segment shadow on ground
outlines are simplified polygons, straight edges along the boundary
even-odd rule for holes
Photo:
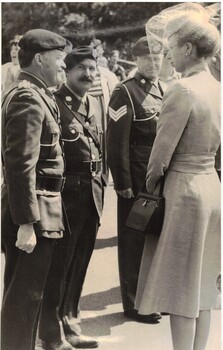
[[[118,312],[116,313],[111,313],[94,317],[83,319],[82,318],[81,325],[82,333],[93,337],[99,337],[109,335],[111,334],[111,328],[116,327],[128,322],[132,322],[132,320],[130,319],[125,318],[123,312]],[[157,324],[150,324],[150,326],[157,326]]]
[[[105,291],[100,292],[92,294],[91,294],[81,297],[80,304],[80,309],[84,311],[85,310],[94,310],[92,311],[100,310],[104,310],[109,305],[121,303],[121,298],[120,289],[119,287],[115,287]]]
[[[111,328],[114,327],[119,326],[128,321],[124,316],[122,312],[117,312],[119,313],[111,313],[90,318],[84,319],[82,319],[81,324],[82,333],[94,337],[109,335],[111,334]]]
[[[115,237],[117,236],[105,239],[97,239],[95,245],[95,249],[102,249],[104,248],[117,246],[117,237]]]

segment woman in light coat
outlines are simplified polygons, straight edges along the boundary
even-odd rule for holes
[[[220,85],[211,75],[207,67],[206,59],[208,59],[218,51],[220,43],[218,31],[214,26],[191,16],[184,15],[170,22],[167,27],[168,44],[173,63],[177,71],[182,73],[183,78],[167,89],[164,95],[163,104],[157,127],[157,134],[148,165],[147,180],[147,191],[153,194],[156,184],[165,173],[164,195],[165,199],[165,215],[163,227],[159,241],[156,245],[152,236],[147,236],[144,250],[135,305],[140,314],[151,314],[158,311],[170,313],[171,330],[174,350],[201,350],[205,349],[208,337],[210,322],[210,310],[215,307],[217,293],[216,280],[220,270],[220,183],[214,167],[215,155],[220,143]],[[150,253],[153,247],[155,251],[152,259]]]

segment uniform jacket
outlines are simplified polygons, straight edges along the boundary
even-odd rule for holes
[[[66,183],[64,189],[65,196],[70,193],[71,197],[73,192],[80,192],[83,181],[86,192],[89,190],[89,184],[91,193],[92,191],[94,203],[98,214],[101,217],[103,204],[103,187],[101,171],[92,175],[89,170],[84,172],[80,169],[81,163],[93,161],[101,161],[102,152],[101,147],[102,130],[101,125],[97,124],[97,100],[88,94],[86,99],[87,105],[87,111],[78,99],[66,85],[63,85],[55,94],[56,99],[59,107],[61,116],[62,136],[64,144],[64,149],[66,165]],[[83,122],[83,124],[76,118],[74,112]],[[88,128],[86,129],[83,125],[84,124]],[[83,186],[81,191],[84,192]],[[80,208],[84,210],[88,208]]]
[[[38,234],[41,231],[60,231],[64,229],[62,213],[60,192],[36,191],[38,177],[42,175],[51,177],[62,178],[64,169],[64,164],[61,146],[60,135],[60,130],[58,124],[58,108],[52,95],[43,82],[35,76],[29,73],[21,72],[18,80],[4,100],[3,104],[2,119],[2,146],[4,181],[2,195],[2,214],[3,234],[8,233],[17,232],[18,225],[30,223],[34,223]]]
[[[158,89],[153,86],[150,82],[137,72],[134,77],[127,79],[116,87],[111,97],[108,110],[109,118],[110,118],[107,133],[107,142],[108,160],[116,190],[123,190],[132,187],[135,193],[142,189],[145,181],[146,169],[148,161],[156,133],[156,126],[160,111],[162,100],[163,91],[165,86],[158,81]]]

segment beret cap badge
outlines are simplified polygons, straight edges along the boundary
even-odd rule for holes
[[[65,99],[67,102],[71,102],[72,101],[72,97],[70,96],[66,96]]]

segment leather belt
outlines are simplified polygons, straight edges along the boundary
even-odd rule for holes
[[[102,171],[102,161],[100,160],[83,161],[67,160],[66,161],[66,172],[74,173],[77,172],[81,172],[85,173],[94,174],[98,173]]]
[[[65,180],[65,178],[59,178],[48,176],[42,176],[38,175],[36,179],[36,189],[39,190],[44,190],[54,192],[58,192],[62,191],[64,186]]]

